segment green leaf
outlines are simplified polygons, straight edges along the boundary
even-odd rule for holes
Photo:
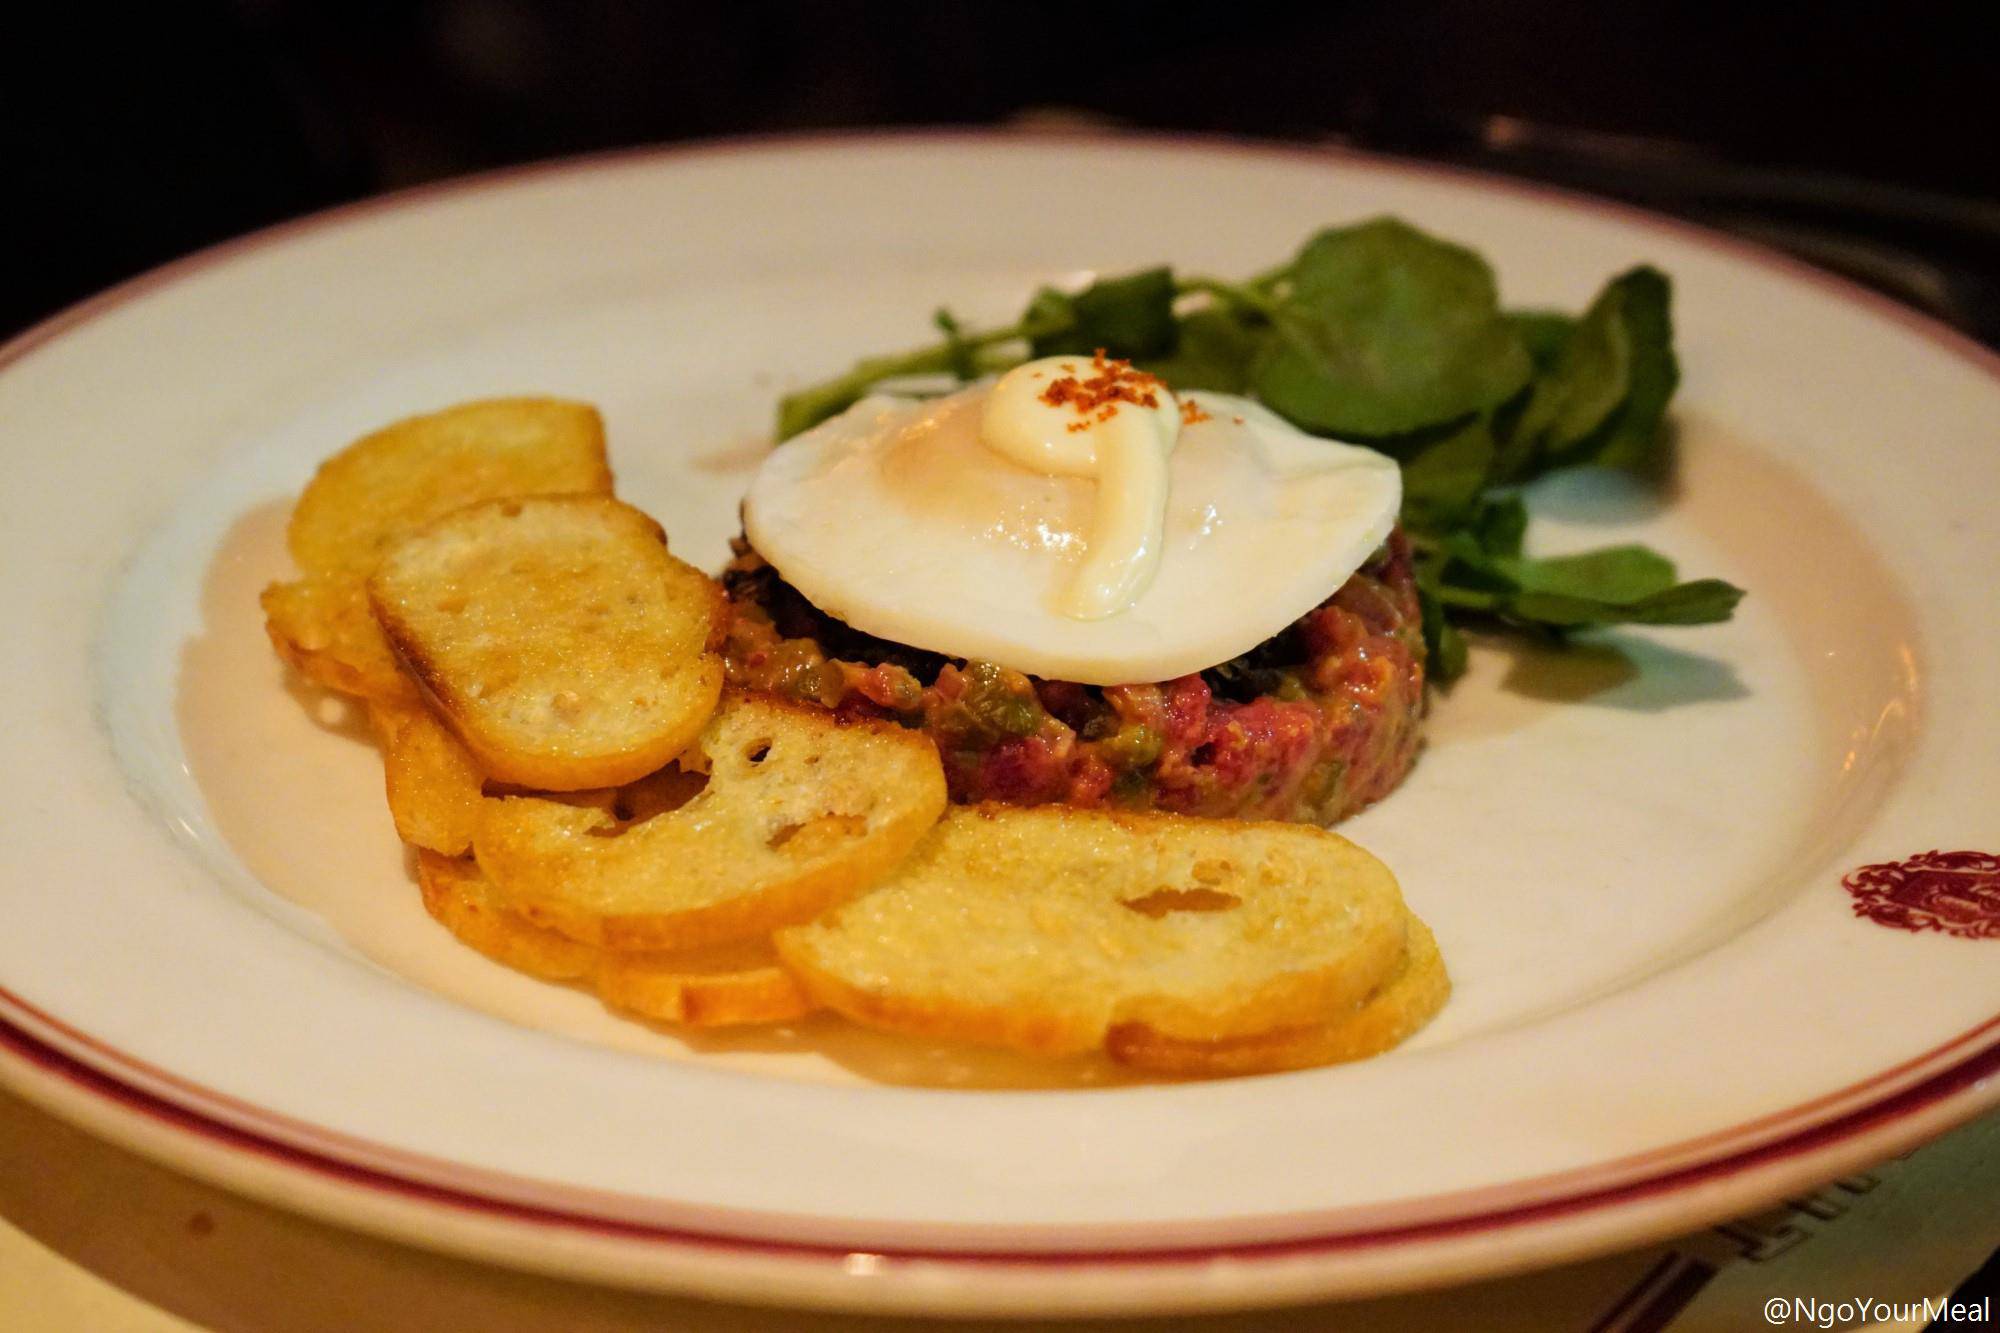
[[[1509,311],[1503,316],[1520,337],[1537,373],[1544,373],[1553,367],[1563,347],[1568,341],[1579,321],[1574,317],[1559,311]]]
[[[1488,482],[1495,455],[1495,444],[1485,421],[1476,418],[1456,430],[1426,444],[1402,461],[1402,518],[1407,527],[1441,532],[1459,525],[1471,515]]]
[[[1465,672],[1468,662],[1468,649],[1463,635],[1456,625],[1446,619],[1441,620],[1436,637],[1435,658],[1439,679],[1446,682],[1457,679]]]
[[[1745,595],[1745,590],[1720,579],[1706,578],[1679,584],[1623,608],[1626,622],[1659,625],[1690,625],[1722,622],[1730,619],[1736,607]]]
[[[1468,526],[1469,531],[1481,551],[1490,556],[1518,556],[1522,549],[1528,518],[1526,506],[1518,494],[1510,493],[1503,496],[1483,498]]]
[[[1077,319],[1075,296],[1051,287],[1041,287],[1034,292],[1022,317],[1021,326],[1039,329],[1030,338],[1031,353],[1035,355],[1052,354],[1033,350],[1039,347],[1047,347],[1074,329]]]
[[[1462,676],[1467,664],[1467,647],[1461,633],[1446,617],[1446,610],[1435,589],[1420,580],[1418,588],[1422,630],[1426,648],[1426,676],[1435,682],[1445,683]]]
[[[1524,593],[1503,603],[1498,613],[1514,621],[1563,628],[1574,628],[1620,624],[1684,625],[1728,620],[1744,591],[1719,579],[1706,579],[1672,586],[1645,598],[1627,602],[1609,602],[1551,593]]]
[[[1516,429],[1536,442],[1540,452],[1555,458],[1575,450],[1625,401],[1630,385],[1631,342],[1622,314],[1623,292],[1615,282],[1601,295],[1568,337],[1549,372],[1536,380],[1530,398]]]
[[[1263,341],[1269,336],[1267,328],[1258,328],[1233,311],[1218,308],[1195,311],[1181,318],[1178,344],[1167,355],[1138,361],[1139,368],[1156,375],[1176,390],[1205,390],[1241,394],[1248,390],[1251,363]]]
[[[1435,239],[1396,219],[1381,219],[1318,234],[1302,250],[1278,285],[1273,337],[1260,352],[1253,370],[1253,385],[1267,404],[1307,430],[1347,437],[1375,438],[1417,431],[1492,408],[1516,393],[1528,381],[1533,365],[1519,333],[1499,312],[1494,277],[1484,260],[1470,250]]]
[[[1643,469],[1656,467],[1665,443],[1664,425],[1667,406],[1679,382],[1679,366],[1673,347],[1670,279],[1658,270],[1642,265],[1616,278],[1607,290],[1619,293],[1617,312],[1629,346],[1629,390],[1623,402],[1580,451],[1599,465]]]
[[[1174,348],[1179,331],[1173,308],[1177,290],[1170,267],[1157,267],[1118,277],[1101,279],[1074,295],[1043,288],[1034,295],[1023,323],[1028,326],[1056,324],[1059,311],[1069,317],[1065,326],[1030,339],[1031,355],[1088,355],[1101,348],[1111,356],[1133,360],[1164,355]]]
[[[1529,592],[1568,596],[1616,604],[1632,604],[1675,585],[1675,568],[1671,561],[1644,546],[1624,545],[1565,556],[1536,559],[1503,556],[1494,561],[1520,589]]]
[[[1502,413],[1497,432],[1501,445],[1496,473],[1503,482],[1522,481],[1559,467],[1583,463],[1645,468],[1657,461],[1666,404],[1679,379],[1671,344],[1670,283],[1659,271],[1640,266],[1608,282],[1583,317],[1564,331],[1560,317],[1518,313],[1508,316],[1530,345],[1538,371],[1528,396]]]
[[[1644,546],[1622,546],[1541,560],[1488,553],[1469,531],[1459,531],[1437,544],[1441,557],[1426,574],[1437,598],[1448,608],[1491,615],[1516,624],[1568,629],[1616,624],[1695,624],[1727,619],[1744,592],[1716,578],[1676,584],[1673,563]]]
[[[963,329],[947,307],[939,307],[933,314],[933,324],[945,335],[945,353],[952,374],[962,382],[976,378],[978,373],[974,347],[965,340]]]

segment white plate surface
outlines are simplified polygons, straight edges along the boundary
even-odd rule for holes
[[[1996,703],[2000,379],[1991,358],[1872,299],[1759,252],[1609,206],[1373,159],[1195,144],[913,137],[730,146],[618,157],[483,179],[334,213],[196,257],[78,309],[0,353],[7,766],[0,772],[1,1074],[51,1106],[170,1161],[322,1215],[527,1266],[735,1296],[880,1308],[1037,1311],[1196,1308],[1405,1287],[1549,1261],[1685,1228],[1898,1150],[2000,1100],[2000,941],[1886,929],[1853,915],[1843,873],[1933,849],[2000,847],[2000,708]],[[292,689],[263,641],[255,591],[284,572],[283,512],[319,458],[388,419],[486,393],[557,392],[603,406],[622,494],[661,518],[683,557],[719,565],[777,394],[870,352],[920,341],[940,300],[972,320],[1005,318],[1035,285],[1161,261],[1228,275],[1259,270],[1320,225],[1389,212],[1478,247],[1495,262],[1509,304],[1580,307],[1611,273],[1645,260],[1673,274],[1683,367],[1677,475],[1663,492],[1600,476],[1551,481],[1531,495],[1542,550],[1634,539],[1751,590],[1727,626],[1610,635],[1567,655],[1482,644],[1469,677],[1437,704],[1428,750],[1403,790],[1343,828],[1386,859],[1439,937],[1458,987],[1446,1012],[1405,1050],[1354,1067],[1200,1085],[1134,1085],[1091,1063],[1049,1068],[843,1033],[834,1026],[692,1045],[471,956],[425,918],[380,800],[378,763],[351,719]]]

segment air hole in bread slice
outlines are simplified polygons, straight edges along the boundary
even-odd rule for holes
[[[767,839],[767,845],[774,850],[785,850],[802,855],[817,855],[841,841],[861,836],[867,829],[867,820],[860,815],[829,814],[801,823],[787,823],[778,827]]]
[[[1156,920],[1176,911],[1212,912],[1223,911],[1240,906],[1242,901],[1237,895],[1204,887],[1176,889],[1163,886],[1141,896],[1119,900],[1122,906]]]
[[[600,810],[610,815],[616,823],[587,829],[589,837],[614,838],[660,815],[677,810],[701,794],[708,784],[708,774],[680,767],[677,763],[622,787],[589,789],[567,792],[544,792],[489,780],[483,786],[483,795],[493,798],[528,796],[577,808]]]
[[[701,794],[708,784],[708,774],[670,766],[626,786],[610,790],[603,801],[583,802],[608,810],[617,823],[585,830],[588,836],[603,838],[617,837],[661,815],[680,809]]]

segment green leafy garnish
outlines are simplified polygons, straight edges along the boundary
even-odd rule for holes
[[[1403,520],[1417,530],[1447,532],[1472,519],[1492,477],[1496,459],[1496,447],[1490,425],[1484,418],[1472,418],[1448,433],[1398,453],[1403,472]]]
[[[1596,464],[1645,470],[1656,466],[1660,454],[1668,404],[1679,383],[1679,365],[1672,346],[1671,285],[1666,275],[1648,267],[1635,268],[1611,283],[1601,300],[1611,299],[1628,344],[1628,391],[1623,401],[1588,442],[1587,455]]]
[[[950,372],[961,381],[970,380],[978,375],[976,349],[965,340],[962,328],[948,308],[941,307],[933,314],[933,323],[945,336],[945,356]]]
[[[1518,333],[1501,315],[1493,273],[1483,259],[1467,249],[1432,239],[1399,220],[1387,219],[1322,232],[1308,242],[1274,286],[1273,336],[1266,340],[1253,370],[1254,389],[1263,402],[1306,430],[1352,439],[1394,436],[1491,408],[1513,396],[1529,379],[1533,365]]]
[[[1179,334],[1173,305],[1178,294],[1170,268],[1160,267],[1098,282],[1071,296],[1046,287],[1035,294],[1024,323],[1038,322],[1052,331],[1028,337],[1032,357],[1071,354],[1089,356],[1098,348],[1119,348],[1121,358],[1138,359],[1163,354],[1174,347]]]
[[[1523,555],[1527,511],[1518,487],[1554,470],[1590,465],[1657,473],[1665,463],[1666,409],[1680,377],[1672,345],[1671,282],[1644,265],[1612,278],[1582,314],[1502,309],[1491,269],[1478,254],[1388,217],[1319,232],[1288,262],[1245,281],[1178,275],[1165,266],[1099,279],[1079,292],[1039,289],[1015,324],[971,333],[944,309],[935,315],[943,343],[861,362],[845,374],[785,397],[777,421],[781,440],[838,413],[884,382],[942,375],[961,382],[1010,367],[1031,356],[1106,352],[1161,377],[1171,387],[1253,395],[1304,430],[1371,445],[1396,458],[1404,471],[1402,522],[1412,541],[1432,677],[1446,682],[1464,671],[1464,622],[1552,635],[1613,624],[1701,624],[1727,619],[1744,593],[1719,579],[1680,582],[1669,559],[1631,544],[1539,560]]]
[[[1537,373],[1545,373],[1551,369],[1578,323],[1575,317],[1560,312],[1546,311],[1512,311],[1503,316],[1515,330],[1529,354]]]
[[[1248,392],[1251,365],[1262,342],[1262,331],[1247,326],[1239,317],[1223,309],[1196,309],[1179,317],[1177,345],[1163,355],[1138,358],[1135,363],[1179,390],[1205,390],[1243,395]]]
[[[1673,563],[1648,548],[1630,545],[1606,548],[1569,556],[1535,559],[1495,553],[1482,547],[1476,534],[1461,529],[1430,547],[1433,594],[1444,607],[1478,611],[1523,625],[1566,629],[1617,624],[1701,624],[1728,619],[1743,592],[1717,579],[1678,583]]]
[[[1518,482],[1560,466],[1584,462],[1645,469],[1656,459],[1666,406],[1678,382],[1678,367],[1672,348],[1670,281],[1656,269],[1640,266],[1610,281],[1579,320],[1545,314],[1516,317],[1515,326],[1532,336],[1538,372],[1518,411],[1508,414],[1497,480]]]

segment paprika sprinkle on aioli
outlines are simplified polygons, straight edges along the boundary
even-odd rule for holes
[[[1069,404],[1081,418],[1065,427],[1072,432],[1079,432],[1088,428],[1092,421],[1108,421],[1115,415],[1121,402],[1151,408],[1157,407],[1163,384],[1156,376],[1134,369],[1128,361],[1109,358],[1102,347],[1094,352],[1091,376],[1081,379],[1071,374],[1052,380],[1039,396],[1042,402],[1054,408]]]

